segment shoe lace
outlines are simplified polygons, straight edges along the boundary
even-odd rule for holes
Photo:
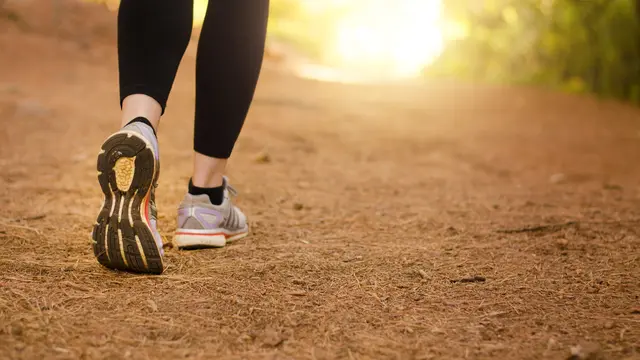
[[[234,197],[238,195],[238,191],[233,187],[232,186],[227,184],[227,190],[229,191],[230,195],[234,196]]]
[[[238,192],[234,187],[230,185],[227,177],[225,176],[224,175],[223,179],[226,189],[228,190],[231,196],[238,196]]]

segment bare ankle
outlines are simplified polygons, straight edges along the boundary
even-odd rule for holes
[[[194,168],[192,178],[193,185],[203,188],[209,188],[218,187],[223,185],[223,178],[227,162],[227,159],[222,159],[210,157],[200,154],[196,152],[194,159]]]
[[[148,95],[140,94],[134,94],[126,97],[123,102],[122,111],[121,126],[124,126],[137,117],[143,117],[150,122],[155,131],[157,131],[162,111],[161,105],[154,99]]]

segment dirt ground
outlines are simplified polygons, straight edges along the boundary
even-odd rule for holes
[[[118,125],[117,68],[112,36],[96,42],[5,23],[0,34],[0,356],[5,359],[210,359],[640,359],[640,110],[625,105],[528,89],[437,83],[376,86],[330,84],[298,79],[265,66],[254,103],[228,172],[240,194],[237,202],[250,218],[253,235],[221,250],[182,252],[167,246],[168,269],[162,277],[133,275],[102,269],[92,255],[90,232],[102,200],[96,177],[96,157],[100,144]],[[158,193],[161,232],[167,244],[172,241],[177,206],[185,191],[191,167],[194,55],[187,52],[159,132],[163,170]]]

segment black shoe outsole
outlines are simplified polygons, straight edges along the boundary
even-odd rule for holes
[[[98,217],[92,233],[94,254],[99,262],[106,267],[124,271],[143,273],[161,274],[164,269],[161,255],[153,236],[151,229],[143,219],[141,215],[140,207],[144,206],[145,200],[153,184],[156,164],[153,152],[143,139],[134,134],[120,133],[109,137],[102,146],[103,152],[99,154],[97,161],[98,180],[105,197],[105,201]],[[121,191],[118,187],[114,167],[117,160],[123,158],[135,158],[135,167],[130,186],[126,191]]]

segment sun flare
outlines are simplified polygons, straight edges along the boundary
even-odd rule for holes
[[[440,28],[440,0],[369,0],[357,11],[346,17],[338,24],[337,38],[335,52],[338,62],[345,66],[372,72],[381,72],[385,75],[395,77],[411,77],[419,75],[425,65],[430,64],[443,50],[443,40]]]
[[[405,78],[418,76],[424,67],[433,61],[443,51],[443,35],[441,29],[441,5],[439,0],[368,0],[361,2],[350,12],[336,22],[336,37],[333,49],[328,49],[328,57],[334,65],[364,74],[377,77]]]

